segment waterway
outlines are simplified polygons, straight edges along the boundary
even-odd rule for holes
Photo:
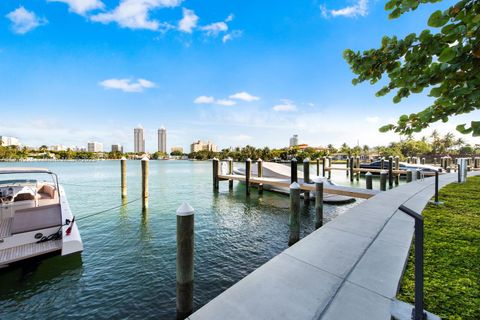
[[[198,161],[150,161],[150,198],[148,212],[142,212],[140,200],[141,186],[140,161],[127,161],[128,201],[134,201],[119,208],[85,218],[96,212],[121,205],[120,188],[120,170],[118,161],[99,161],[95,162],[1,163],[0,166],[29,166],[48,167],[59,175],[60,183],[64,186],[72,211],[76,215],[84,246],[83,254],[64,257],[53,257],[6,270],[0,270],[0,319],[47,319],[51,318],[90,319],[174,319],[175,315],[176,211],[183,201],[188,201],[195,209],[195,309],[200,307],[286,248],[288,241],[289,198],[285,195],[265,191],[260,197],[254,188],[250,197],[246,198],[244,186],[236,183],[232,192],[228,191],[228,183],[221,181],[219,192],[212,192],[211,163]],[[314,205],[302,206],[301,225],[301,238],[314,231]],[[340,206],[325,205],[325,220],[329,221],[352,207],[354,203]],[[364,181],[350,183],[344,171],[334,171],[332,180],[341,185],[364,186]],[[313,165],[310,172],[316,172]]]

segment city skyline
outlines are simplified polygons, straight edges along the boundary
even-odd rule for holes
[[[104,9],[84,7],[82,12],[70,2],[41,1],[21,3],[11,0],[0,2],[0,57],[2,64],[0,99],[3,110],[24,110],[21,119],[13,112],[2,115],[0,122],[0,135],[19,137],[26,145],[85,145],[85,141],[99,141],[106,146],[120,142],[128,150],[132,150],[131,128],[141,122],[145,127],[146,150],[157,150],[157,129],[159,120],[169,127],[169,145],[182,146],[186,151],[194,139],[215,141],[222,148],[239,145],[282,147],[292,134],[300,134],[302,142],[312,145],[339,145],[343,143],[377,145],[400,140],[394,133],[378,134],[379,127],[430,103],[431,98],[423,94],[414,95],[399,104],[393,104],[391,95],[377,99],[374,94],[382,86],[351,85],[354,76],[342,56],[343,49],[363,50],[379,46],[383,35],[405,35],[425,28],[427,18],[434,10],[448,7],[453,1],[445,1],[434,6],[425,5],[397,20],[389,20],[381,2],[340,0],[323,3],[313,1],[300,6],[293,2],[280,3],[271,1],[246,4],[242,1],[215,2],[216,10],[209,10],[207,5],[190,1],[172,1],[168,10],[159,6],[147,7],[143,19],[131,24],[112,15],[112,20],[100,22],[101,14],[112,13],[119,5],[119,0],[103,1]],[[480,111],[456,117],[445,123],[438,123],[416,136],[428,135],[434,128],[442,133],[454,132],[457,124],[480,117]],[[472,143],[480,139],[462,136]]]

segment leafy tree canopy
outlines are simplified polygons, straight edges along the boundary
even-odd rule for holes
[[[393,102],[397,103],[411,94],[429,90],[429,96],[436,98],[431,105],[419,112],[401,116],[396,124],[389,124],[380,128],[382,132],[391,130],[403,134],[417,132],[440,120],[446,123],[451,116],[468,113],[480,108],[480,0],[462,0],[444,11],[436,10],[428,20],[428,26],[432,28],[424,30],[419,34],[411,33],[403,39],[387,36],[383,37],[380,48],[367,50],[362,53],[347,49],[344,53],[344,57],[357,77],[352,80],[353,85],[366,81],[375,84],[386,74],[389,78],[389,83],[377,92],[376,96],[383,96],[395,90]],[[422,3],[434,3],[442,0],[389,0],[384,7],[389,12],[389,19],[395,19],[407,12],[414,11]],[[471,121],[471,123],[457,126],[458,132],[480,136],[480,121]]]

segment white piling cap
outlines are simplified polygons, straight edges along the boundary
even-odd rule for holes
[[[296,182],[294,182],[290,185],[290,189],[300,189],[300,185]]]
[[[246,161],[251,161],[251,159],[249,158],[247,158]]]
[[[148,159],[147,155],[144,155],[141,160],[142,161],[149,161],[149,157]]]
[[[127,159],[123,156],[120,160],[125,160]]]
[[[257,162],[262,162],[263,161],[260,157],[259,159],[258,157]]]
[[[232,161],[234,159],[230,157],[227,158],[228,161]]]
[[[306,162],[310,162],[310,160],[307,156],[307,158],[305,158],[303,162],[306,163]]]
[[[194,214],[194,208],[190,206],[187,202],[185,202],[177,209],[176,214],[178,216],[189,216]]]
[[[364,175],[368,175],[371,176],[373,174],[370,172],[368,172]]]
[[[311,180],[315,183],[323,183],[324,181],[324,179],[322,178],[318,177]]]
[[[215,156],[212,160],[218,160]]]
[[[296,158],[292,158],[291,161],[295,161],[296,163],[297,159]]]

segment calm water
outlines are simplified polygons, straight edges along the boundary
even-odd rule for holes
[[[150,161],[150,199],[148,212],[142,213],[140,200],[123,207],[77,221],[84,244],[84,252],[80,255],[47,258],[39,262],[0,272],[0,319],[44,319],[68,315],[69,319],[127,318],[132,319],[175,319],[175,308],[176,210],[183,201],[188,201],[195,209],[196,246],[195,269],[195,307],[199,308],[287,247],[289,202],[288,196],[266,192],[260,197],[253,188],[251,197],[246,199],[244,185],[235,184],[234,191],[229,193],[227,182],[220,182],[220,192],[214,193],[212,189],[210,162],[170,161]],[[121,205],[119,163],[114,161],[97,162],[15,163],[0,163],[0,167],[18,165],[48,167],[58,174],[67,194],[72,211],[78,219],[102,210]],[[140,197],[140,161],[128,161],[128,202]],[[312,232],[314,223],[314,205],[302,209],[302,237]],[[356,204],[339,206],[325,206],[325,215],[327,222]],[[340,184],[351,185],[344,172],[333,172],[333,181]],[[364,180],[354,184],[364,186]]]

